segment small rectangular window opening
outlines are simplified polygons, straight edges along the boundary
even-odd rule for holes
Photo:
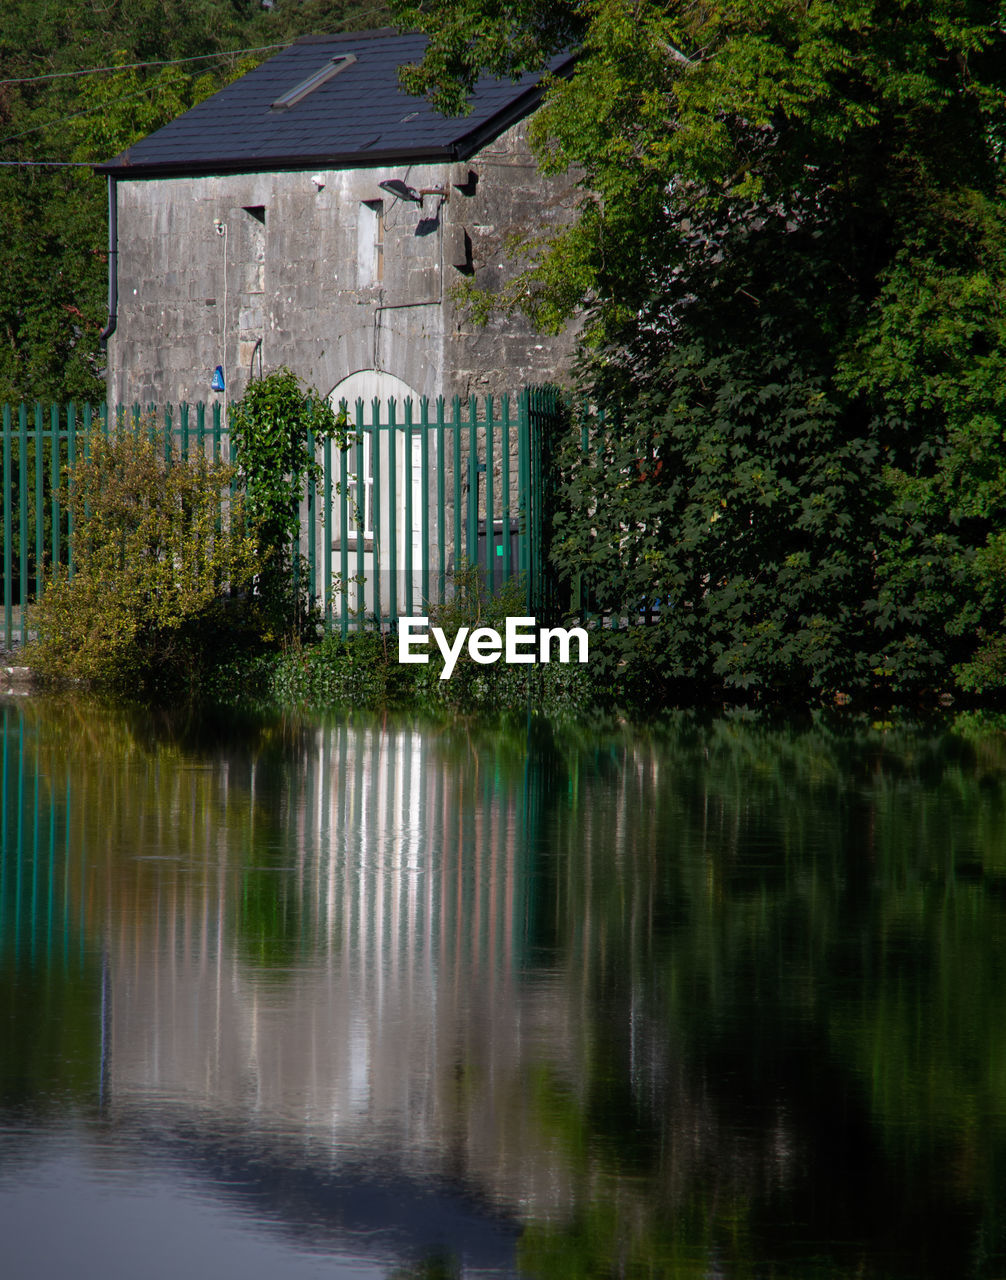
[[[259,205],[254,206],[243,206],[245,212],[258,222],[264,226],[265,224],[266,213],[265,206]]]
[[[384,276],[384,202],[379,200],[361,202],[358,218],[358,283],[360,287],[382,284]]]

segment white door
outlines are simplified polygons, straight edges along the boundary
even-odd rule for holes
[[[351,611],[373,616],[379,604],[382,620],[387,620],[392,605],[390,495],[390,443],[387,431],[380,432],[378,519],[374,522],[374,432],[364,432],[364,458],[362,471],[357,475],[356,449],[352,447],[347,456],[350,473],[350,501],[359,508],[364,524],[364,583],[356,583],[358,526],[351,520],[346,531],[336,527],[338,520],[331,521],[333,573],[339,574],[343,540],[348,550],[347,604]],[[407,527],[405,506],[406,482],[404,434],[396,431],[395,571],[394,596],[398,614],[405,613],[407,596],[404,553],[409,546],[412,557],[412,612],[418,614],[421,602],[422,526],[421,442],[418,433],[412,435],[411,528]],[[396,401],[396,423],[403,424],[405,400],[412,399],[414,422],[419,419],[419,395],[413,388],[392,374],[374,370],[360,370],[344,379],[330,392],[330,401],[336,409],[343,400],[347,403],[350,425],[355,424],[357,400],[363,401],[363,422],[368,425],[373,421],[372,400],[379,400],[381,422],[388,423],[388,400]],[[342,604],[339,580],[333,585],[333,605],[337,617]],[[338,500],[332,500],[336,512],[342,511]]]

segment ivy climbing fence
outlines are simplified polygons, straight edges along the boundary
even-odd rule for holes
[[[527,388],[513,397],[460,400],[360,402],[348,407],[349,431],[346,448],[331,440],[312,443],[319,466],[301,495],[295,572],[307,574],[307,589],[328,629],[395,628],[400,617],[415,616],[452,598],[460,573],[476,572],[483,592],[493,592],[517,578],[523,586],[529,615],[543,617],[550,605],[544,541],[548,517],[547,436],[554,404],[548,392]],[[0,643],[9,650],[28,640],[31,606],[54,575],[74,573],[74,518],[66,502],[75,471],[94,432],[143,431],[162,442],[168,463],[197,453],[232,461],[226,408],[219,404],[117,407],[37,404],[2,407],[2,547],[0,551]],[[220,504],[225,520],[227,496]]]

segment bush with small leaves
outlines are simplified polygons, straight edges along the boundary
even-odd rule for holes
[[[230,435],[234,458],[246,493],[248,514],[264,553],[264,563],[255,587],[269,615],[276,636],[310,635],[316,627],[306,589],[307,577],[294,550],[300,528],[299,509],[305,481],[321,476],[314,447],[326,439],[334,439],[338,447],[346,448],[345,414],[337,415],[326,399],[312,389],[305,388],[289,369],[281,367],[252,382],[230,413]]]
[[[58,568],[32,611],[31,624],[37,635],[25,659],[42,679],[83,681],[118,691],[170,689],[196,684],[205,662],[217,653],[222,639],[244,628],[254,630],[248,592],[262,564],[255,538],[246,532],[242,500],[228,496],[234,469],[200,455],[186,460],[169,456],[150,423],[142,422],[136,430],[89,436],[65,498],[75,522],[73,577]]]

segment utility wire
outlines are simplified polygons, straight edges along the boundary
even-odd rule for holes
[[[214,53],[168,60],[150,61],[99,67],[22,77],[0,79],[0,86],[44,81],[56,79],[150,67],[178,65],[204,60],[213,60],[285,48],[292,42]]]
[[[93,168],[96,162],[76,162],[45,160],[0,160],[0,167],[49,167],[53,168],[68,167],[80,167]]]
[[[29,77],[0,79],[0,86],[21,83],[148,67],[176,65],[203,60],[210,60],[291,47],[292,40],[283,43],[170,60],[140,62],[112,67],[103,67]],[[92,113],[129,98],[140,96],[158,86],[148,85],[120,96],[109,103],[103,103],[71,114],[56,120],[34,126],[17,134],[0,139],[1,146],[47,128],[56,127],[70,120]],[[56,167],[73,163],[84,164],[88,162],[74,162],[40,161],[35,164]],[[4,166],[22,165],[31,162],[19,161],[3,161]],[[368,11],[366,16],[383,10],[376,8]]]
[[[71,120],[97,112],[106,110],[108,107],[129,99],[139,97],[156,89],[157,85],[149,84],[139,89],[121,95],[107,102],[100,103],[55,120],[42,123],[25,130],[17,134],[8,136],[0,139],[0,146],[18,140],[36,132],[51,128],[55,128]]]

